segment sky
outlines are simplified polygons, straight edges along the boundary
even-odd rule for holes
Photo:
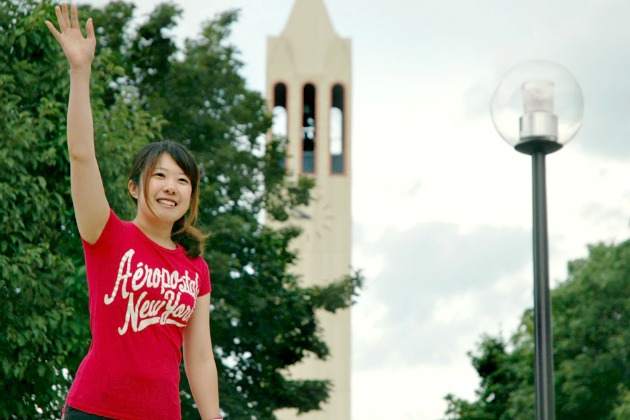
[[[461,0],[429,1],[407,0],[323,0],[337,34],[352,41],[353,79],[352,106],[353,266],[363,270],[367,283],[353,311],[352,420],[367,420],[385,417],[406,420],[430,420],[444,418],[446,393],[472,400],[479,381],[466,353],[474,350],[484,334],[511,336],[524,310],[533,306],[531,178],[531,158],[514,150],[496,133],[490,117],[490,100],[503,75],[515,65],[530,60],[550,60],[568,69],[581,85],[585,106],[583,124],[576,137],[559,151],[547,157],[547,183],[551,286],[566,280],[568,261],[586,257],[588,243],[620,243],[628,238],[630,214],[630,117],[630,48],[629,2],[619,0],[477,1]],[[178,41],[199,35],[202,22],[227,9],[241,9],[241,17],[234,26],[231,40],[240,50],[244,76],[250,88],[265,93],[266,38],[281,34],[295,0],[178,0],[185,13],[175,34]],[[136,1],[140,18],[151,10],[158,0]],[[98,0],[89,2],[98,6],[108,2]]]

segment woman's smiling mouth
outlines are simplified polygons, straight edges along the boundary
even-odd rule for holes
[[[157,202],[164,205],[171,207],[174,207],[178,204],[173,201],[166,199],[158,199]]]

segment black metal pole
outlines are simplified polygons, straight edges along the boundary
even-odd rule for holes
[[[555,400],[553,370],[553,354],[551,316],[551,302],[549,284],[548,246],[546,196],[545,151],[534,151],[532,155],[533,189],[533,243],[534,265],[534,300],[535,368],[536,406],[536,420],[555,420]]]

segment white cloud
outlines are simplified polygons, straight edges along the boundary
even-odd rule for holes
[[[366,289],[356,309],[353,327],[355,371],[359,372],[365,369],[405,366],[431,362],[437,365],[447,365],[464,356],[479,335],[485,332],[496,333],[505,325],[515,326],[524,304],[522,288],[524,268],[529,266],[529,233],[520,228],[509,229],[484,227],[462,233],[454,224],[435,223],[418,225],[403,231],[390,229],[372,243],[361,236],[355,242],[355,255],[361,255],[360,262],[378,257],[383,259],[377,271],[366,271]],[[511,279],[510,287],[501,284],[507,278]]]
[[[443,297],[438,297],[436,302],[434,303],[431,316],[431,320],[443,324],[452,324],[456,322],[461,322],[470,319],[470,315],[479,311],[479,306],[480,302],[470,293],[467,294]]]
[[[476,373],[471,366],[461,363],[454,363],[447,366],[436,367],[430,364],[419,364],[413,367],[372,369],[356,373],[352,380],[353,395],[352,406],[353,418],[365,420],[377,420],[385,417],[403,420],[422,420],[442,418],[446,408],[445,395],[441,391],[448,388],[455,394],[461,397],[472,398],[474,394],[471,390],[477,383]],[[432,345],[429,341],[425,345]]]

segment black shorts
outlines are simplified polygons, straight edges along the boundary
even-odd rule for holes
[[[80,410],[74,408],[66,404],[65,409],[65,413],[62,420],[112,420],[112,419],[84,412]]]

